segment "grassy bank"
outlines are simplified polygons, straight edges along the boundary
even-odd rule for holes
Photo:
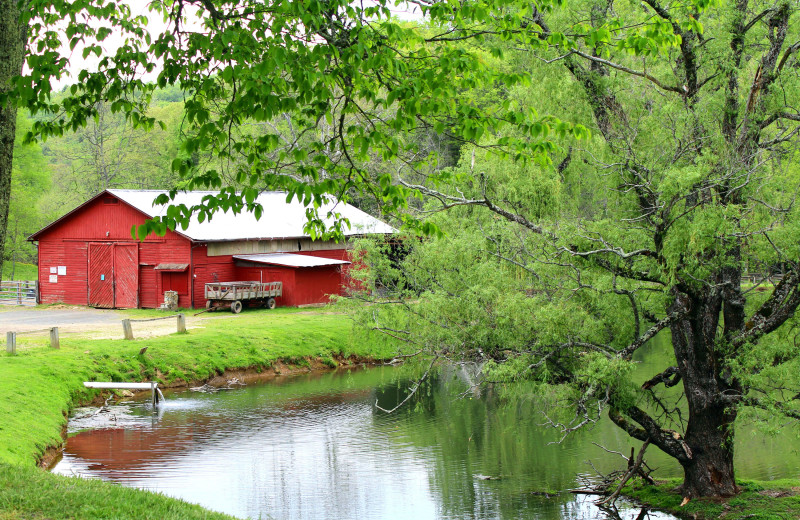
[[[626,487],[625,494],[654,509],[669,512],[681,518],[697,520],[742,520],[746,519],[759,520],[794,520],[800,517],[800,480],[789,479],[770,481],[738,481],[742,491],[738,496],[723,500],[712,500],[702,499],[692,500],[684,506],[680,506],[683,497],[675,490],[681,483],[681,479],[671,479],[656,486]]]
[[[183,520],[187,519],[206,520],[233,520],[231,516],[209,511],[199,506],[158,494],[107,483],[103,481],[59,476],[36,468],[0,465],[0,520],[89,519],[121,519]]]
[[[353,356],[361,358],[383,358],[391,356],[391,347],[377,338],[354,338],[352,324],[346,316],[332,313],[327,309],[306,310],[278,309],[273,311],[252,310],[236,315],[225,313],[204,321],[204,328],[190,330],[189,334],[177,334],[133,341],[115,340],[90,340],[72,335],[63,336],[60,350],[49,349],[47,337],[19,336],[17,356],[2,354],[0,365],[0,418],[0,462],[14,465],[33,466],[46,449],[60,444],[67,413],[74,404],[91,400],[98,391],[83,389],[82,381],[158,381],[169,383],[206,380],[228,369],[251,367],[267,371],[277,362],[306,366],[311,358],[335,367],[337,358]],[[140,312],[142,318],[154,312]],[[143,347],[148,347],[144,354],[139,353]]]

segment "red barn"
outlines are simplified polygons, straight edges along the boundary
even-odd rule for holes
[[[349,264],[348,244],[311,239],[303,230],[307,209],[297,200],[287,204],[285,192],[264,192],[257,199],[264,212],[258,221],[252,213],[220,213],[201,223],[194,219],[186,230],[168,231],[163,237],[152,234],[143,241],[131,239],[131,228],[147,219],[166,214],[166,207],[152,204],[159,191],[141,190],[106,190],[31,236],[29,240],[38,241],[40,296],[41,303],[65,303],[107,308],[156,308],[164,301],[164,291],[177,291],[181,307],[201,307],[205,306],[204,289],[206,283],[234,281],[283,281],[283,294],[277,305],[291,306],[327,302],[329,295],[342,293]],[[350,220],[351,228],[344,234],[349,238],[371,234],[392,234],[395,229],[356,208],[343,203],[335,203],[335,211]],[[178,194],[172,204],[196,205],[211,192],[186,192]],[[321,216],[334,207],[332,203],[320,209]]]

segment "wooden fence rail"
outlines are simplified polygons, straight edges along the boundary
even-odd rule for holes
[[[20,332],[8,331],[6,337],[6,349],[7,353],[14,355],[16,354],[17,335],[36,334],[49,332],[50,338],[50,346],[55,349],[60,349],[59,330],[57,326],[44,329]]]
[[[126,319],[122,320],[122,323],[124,339],[129,340],[134,339],[132,327],[131,323],[156,321],[174,318],[177,318],[176,329],[177,333],[187,333],[186,327],[185,316],[182,312],[178,314],[154,318],[138,319]]]
[[[4,281],[0,283],[0,305],[23,305],[32,306],[37,304],[38,286],[38,281]]]

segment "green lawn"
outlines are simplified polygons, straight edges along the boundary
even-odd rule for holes
[[[14,266],[14,277],[11,276],[12,266],[11,261],[4,261],[2,271],[2,281],[15,280],[38,280],[38,265],[21,263],[17,262]]]
[[[759,520],[795,520],[800,517],[800,480],[789,479],[770,481],[738,481],[742,491],[739,495],[725,500],[716,500],[698,499],[689,501],[685,506],[681,507],[682,496],[674,490],[682,483],[681,479],[671,479],[656,486],[639,485],[626,487],[623,493],[655,509],[672,513],[681,518],[690,518],[696,520],[742,520],[746,519]]]

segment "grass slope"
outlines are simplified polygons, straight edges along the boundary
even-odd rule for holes
[[[0,520],[89,519],[125,519],[182,520],[186,519],[209,520],[230,520],[234,517],[207,510],[199,506],[159,494],[125,487],[98,480],[58,476],[35,468],[0,465]]]
[[[38,269],[37,265],[17,262],[14,267],[14,275],[13,280],[38,280]],[[11,280],[12,262],[10,261],[4,261],[2,271],[2,280],[4,281]]]
[[[61,444],[61,434],[69,409],[77,402],[90,400],[99,391],[84,389],[82,381],[160,381],[165,382],[201,380],[215,376],[227,369],[253,367],[267,368],[278,361],[301,365],[313,357],[335,367],[334,357],[352,355],[364,358],[385,358],[392,355],[391,345],[367,338],[355,338],[352,323],[346,316],[321,310],[278,309],[273,311],[251,310],[238,315],[224,314],[206,321],[205,329],[194,329],[187,333],[131,341],[117,340],[89,340],[64,334],[59,351],[49,348],[48,337],[18,336],[18,355],[0,354],[0,418],[0,463],[33,466],[47,448]],[[138,353],[143,346],[149,347],[144,356]]]
[[[800,480],[751,481],[743,480],[738,482],[742,492],[737,496],[722,500],[696,499],[681,507],[682,495],[674,491],[681,483],[681,479],[671,479],[656,486],[627,486],[624,491],[625,494],[655,509],[672,513],[681,518],[690,518],[696,520],[742,520],[746,519],[757,520],[795,520],[800,518]]]

